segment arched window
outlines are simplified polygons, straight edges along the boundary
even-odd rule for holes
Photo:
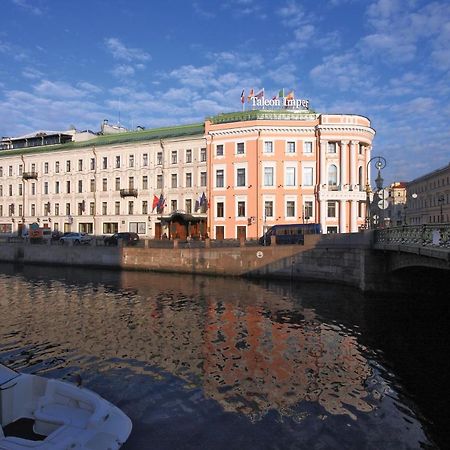
[[[358,184],[361,190],[363,187],[363,169],[361,165],[358,170]]]
[[[332,186],[336,186],[337,184],[337,169],[336,165],[333,164],[329,166],[328,173],[328,185]]]

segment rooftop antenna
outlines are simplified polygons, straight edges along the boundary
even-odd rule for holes
[[[121,98],[119,95],[119,101],[118,116],[118,124],[120,128],[121,112]]]

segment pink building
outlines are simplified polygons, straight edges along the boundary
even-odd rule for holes
[[[261,236],[268,227],[277,224],[302,223],[320,223],[325,233],[341,233],[356,232],[364,224],[367,174],[367,164],[371,156],[371,147],[375,132],[367,118],[355,115],[317,114],[302,110],[254,110],[245,112],[221,114],[205,121],[205,132],[208,156],[207,162],[209,200],[208,217],[210,238],[256,238]]]

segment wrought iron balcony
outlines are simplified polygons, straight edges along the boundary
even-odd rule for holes
[[[30,172],[23,172],[22,177],[25,180],[33,179],[37,180],[38,176],[38,173],[34,171]]]
[[[129,189],[120,189],[120,195],[122,198],[127,197],[136,197],[138,196],[138,192],[137,189],[131,188]]]

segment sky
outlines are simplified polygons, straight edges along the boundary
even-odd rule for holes
[[[240,96],[242,89],[265,89],[266,97],[272,97],[281,89],[294,90],[296,98],[310,99],[310,107],[319,113],[359,114],[369,118],[376,132],[372,155],[386,157],[387,165],[383,172],[385,183],[411,180],[450,163],[450,2],[443,0],[154,0],[0,0],[2,24],[0,31],[0,136],[15,136],[39,130],[66,130],[71,126],[98,131],[104,118],[132,129],[139,125],[148,128],[200,122],[217,113],[241,110]]]

